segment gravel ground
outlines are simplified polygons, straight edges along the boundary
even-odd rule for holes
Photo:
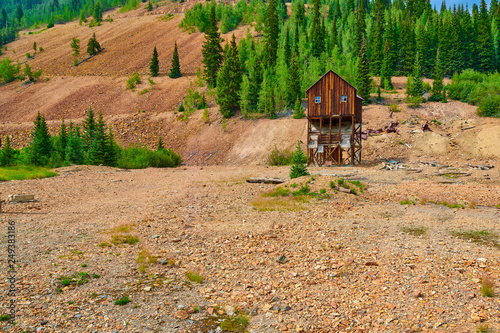
[[[2,197],[12,194],[35,194],[35,202],[5,204],[0,220],[1,242],[7,244],[8,221],[16,221],[17,325],[2,322],[3,330],[15,332],[217,332],[221,323],[234,323],[234,318],[248,317],[248,332],[426,332],[473,332],[479,328],[500,332],[500,297],[482,297],[481,286],[488,279],[500,289],[499,243],[480,244],[452,236],[451,231],[489,230],[498,232],[500,193],[498,171],[485,180],[482,171],[472,171],[472,175],[444,183],[433,167],[424,167],[423,172],[381,171],[376,167],[350,168],[309,168],[312,176],[295,179],[278,186],[295,191],[306,184],[314,192],[326,191],[325,195],[278,198],[262,195],[276,189],[276,185],[245,183],[249,177],[288,177],[289,167],[189,167],[127,171],[102,167],[71,167],[59,169],[59,176],[48,179],[5,182],[0,184]],[[342,177],[361,180],[368,187],[357,195],[334,191],[329,185]],[[6,268],[0,287],[4,311],[9,300]],[[189,281],[187,272],[200,274],[203,283]],[[413,235],[404,231],[413,226],[425,231],[420,235]],[[138,237],[137,244],[120,243],[126,236]],[[464,208],[451,208],[433,202],[460,203]],[[121,307],[114,302],[125,295],[131,302]],[[1,265],[7,268],[7,252],[2,250]],[[399,204],[404,200],[413,201],[411,205]]]

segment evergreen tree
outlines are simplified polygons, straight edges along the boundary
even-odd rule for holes
[[[337,18],[335,17],[332,24],[331,39],[331,50],[333,50],[338,44],[339,43],[337,37]]]
[[[152,11],[153,9],[153,7],[151,1],[149,1],[148,4],[147,9],[148,11]]]
[[[113,133],[111,129],[108,129],[108,133],[106,136],[105,155],[104,160],[104,164],[110,166],[116,166],[118,159],[118,152],[119,148],[114,139],[114,137]]]
[[[92,37],[89,40],[87,46],[87,52],[90,56],[94,55],[98,52],[100,51],[101,47],[99,43],[98,43],[96,39],[95,32]]]
[[[276,101],[275,94],[274,85],[271,85],[270,87],[269,102],[269,108],[268,112],[269,116],[269,119],[277,119],[276,110]]]
[[[241,66],[239,60],[238,49],[236,43],[234,34],[233,34],[230,46],[226,51],[224,64],[219,73],[217,79],[217,93],[216,100],[220,107],[221,114],[226,118],[231,117],[235,111],[239,109],[239,92],[242,79]]]
[[[10,138],[8,135],[5,137],[5,141],[0,152],[0,165],[3,166],[7,166],[14,165],[15,163],[16,150],[12,148]]]
[[[259,95],[263,78],[262,71],[262,67],[261,63],[258,58],[254,55],[252,63],[251,61],[252,67],[252,71],[251,69],[249,80],[250,80],[249,91],[249,104],[251,109],[257,108],[258,103],[259,99]]]
[[[299,23],[297,19],[295,22],[295,26],[294,43],[294,50],[295,54],[299,55],[299,42],[300,38],[299,27]]]
[[[392,64],[391,55],[389,47],[389,42],[386,40],[384,47],[384,57],[381,70],[381,84],[384,89],[388,90],[392,90],[393,86],[391,81],[392,73]]]
[[[290,66],[290,62],[292,54],[290,42],[289,28],[287,26],[286,33],[285,41],[284,52],[285,62],[287,66]]]
[[[57,152],[61,157],[63,160],[65,157],[65,153],[68,141],[68,132],[63,117],[58,137],[57,138],[57,143],[56,150]]]
[[[292,107],[297,99],[301,97],[302,93],[301,88],[301,78],[298,64],[296,58],[295,54],[293,54],[290,66],[288,73],[287,85],[286,94],[286,101],[288,107]]]
[[[37,44],[35,41],[33,44],[33,48],[35,53],[37,52]],[[1,46],[1,41],[0,44]]]
[[[477,42],[479,62],[479,67],[481,71],[486,72],[490,72],[494,70],[495,57],[493,41],[491,33],[491,21],[490,21],[485,0],[481,0],[479,15],[479,19],[477,25],[477,31],[478,35],[477,38]]]
[[[295,103],[293,116],[291,117],[294,119],[301,119],[305,117],[305,115],[304,110],[300,101],[299,98],[297,98]]]
[[[19,3],[16,10],[15,16],[18,22],[20,23],[22,18],[24,15],[24,14],[21,4]]]
[[[105,165],[106,163],[107,142],[106,127],[101,113],[99,113],[98,119],[88,153],[88,163],[91,165],[101,165],[101,164]]]
[[[158,144],[157,147],[157,151],[164,149],[164,147],[161,136],[159,136]]]
[[[78,127],[77,125],[73,131],[72,127],[72,123],[70,123],[70,129],[67,143],[65,153],[65,161],[72,164],[80,165],[84,163],[84,155],[79,125]]]
[[[435,64],[434,74],[434,78],[432,90],[432,94],[431,99],[437,101],[441,100],[443,98],[442,93],[443,95],[443,83],[442,68],[440,59],[439,55],[439,51],[438,51]]]
[[[29,160],[31,164],[40,165],[46,165],[50,158],[53,148],[51,138],[45,118],[45,117],[40,115],[39,111],[36,118],[34,122],[34,128],[31,134],[32,140],[28,149]]]
[[[384,43],[383,39],[384,33],[384,20],[383,22],[384,14],[383,8],[380,0],[376,0],[374,3],[374,16],[372,22],[374,21],[374,25],[372,29],[371,37],[371,62],[370,64],[372,73],[375,75],[379,75],[381,71],[382,63],[384,58],[383,53]]]
[[[7,13],[5,9],[6,8],[2,8],[0,12],[0,30],[6,27],[7,27],[8,19]]]
[[[211,5],[210,13],[209,24],[205,31],[205,41],[202,48],[202,52],[204,68],[204,76],[210,89],[216,87],[217,75],[223,61],[223,51],[220,44],[221,40],[217,25],[215,10],[215,5]]]
[[[313,16],[311,26],[311,52],[312,56],[316,57],[320,56],[324,49],[324,41],[322,37],[322,30],[320,18],[320,6],[321,8],[320,0],[314,0],[313,11]]]
[[[176,41],[175,44],[172,59],[172,64],[170,73],[169,77],[172,78],[177,78],[182,76],[180,70],[180,66],[178,53]]]
[[[356,16],[356,20],[354,30],[354,45],[356,53],[359,57],[359,55],[361,51],[361,46],[362,42],[366,35],[366,14],[365,7],[362,0],[361,2],[360,0],[360,5],[357,11]]]
[[[309,175],[309,172],[307,171],[307,167],[305,164],[307,160],[300,146],[300,139],[297,144],[296,149],[293,154],[292,157],[292,164],[289,175],[291,179]]]
[[[95,119],[94,110],[90,107],[88,111],[87,110],[87,115],[83,122],[83,147],[86,151],[87,150],[89,149],[92,143],[97,126]]]
[[[357,91],[359,95],[363,98],[365,103],[368,103],[370,98],[371,84],[371,77],[369,72],[369,68],[367,56],[366,43],[363,36],[360,52],[360,56],[358,60],[357,79]]]
[[[154,49],[150,64],[150,72],[152,77],[156,77],[158,75],[159,71],[159,63],[157,50],[155,45]]]
[[[279,19],[277,11],[277,5],[276,0],[270,0],[268,4],[265,17],[264,36],[265,50],[264,48],[265,56],[265,61],[266,67],[270,68],[274,68],[275,64],[276,64],[279,34]]]
[[[98,23],[102,22],[102,6],[100,0],[97,0],[94,6],[93,15],[94,20]]]
[[[423,96],[424,92],[423,82],[421,68],[419,53],[417,53],[416,58],[415,65],[414,63],[413,80],[414,80],[411,86],[411,91],[408,93],[413,97],[419,97]]]

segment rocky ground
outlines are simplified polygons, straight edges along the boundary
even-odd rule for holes
[[[2,195],[26,193],[35,195],[36,202],[4,204],[0,222],[2,244],[6,244],[8,221],[15,221],[17,236],[17,324],[2,323],[3,330],[17,332],[212,332],[236,328],[248,318],[248,332],[449,332],[500,331],[500,298],[482,296],[482,285],[488,280],[500,290],[499,239],[492,236],[479,244],[472,231],[486,230],[498,233],[500,191],[498,170],[471,170],[471,175],[453,178],[436,175],[437,167],[421,166],[421,172],[379,170],[375,167],[337,168],[309,168],[312,176],[295,179],[279,185],[245,183],[249,177],[288,177],[288,167],[205,167],[193,166],[174,169],[152,169],[129,171],[100,167],[71,167],[58,170],[59,176],[48,179],[5,182],[0,184]],[[336,191],[339,178],[358,180],[367,186],[363,193],[354,185],[357,195]],[[268,195],[278,187],[295,191],[307,184],[315,195],[274,197]],[[5,276],[0,285],[1,294],[6,295],[8,287]],[[115,301],[126,296],[131,302],[125,305],[115,305]],[[464,240],[452,232],[468,231]],[[3,267],[7,266],[6,251],[0,259]],[[11,298],[2,296],[2,304]]]

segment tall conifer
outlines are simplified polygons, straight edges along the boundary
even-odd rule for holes
[[[239,60],[238,49],[236,43],[234,34],[233,34],[230,46],[226,51],[224,64],[219,73],[217,79],[217,93],[216,100],[220,107],[221,114],[226,118],[231,117],[239,108],[239,92],[242,79],[241,66]]]
[[[364,99],[365,103],[369,103],[371,87],[371,77],[369,72],[369,68],[367,55],[366,42],[363,36],[362,40],[360,52],[360,56],[358,60],[357,81],[357,93]]]
[[[211,5],[210,11],[209,24],[205,31],[205,41],[202,48],[202,52],[204,68],[204,76],[207,83],[210,88],[214,88],[216,86],[217,74],[223,62],[223,51],[220,44],[222,40],[221,40],[217,25],[215,10],[215,5]]]
[[[171,78],[177,78],[182,76],[180,71],[180,67],[177,45],[175,41],[174,48],[172,59],[172,64],[169,76]]]
[[[159,71],[159,63],[157,50],[155,45],[154,49],[150,64],[150,73],[152,77],[156,77],[158,75]]]
[[[287,81],[286,98],[287,106],[292,107],[297,99],[301,97],[302,93],[301,92],[301,78],[298,64],[296,58],[295,54],[293,54],[289,68]]]
[[[277,55],[279,32],[279,19],[277,11],[277,5],[276,0],[270,0],[268,3],[265,18],[264,34],[265,46],[265,63],[268,68],[274,68],[276,63]]]

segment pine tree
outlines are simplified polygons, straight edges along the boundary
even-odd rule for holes
[[[269,101],[268,103],[269,107],[268,111],[269,117],[269,119],[277,119],[276,110],[276,98],[275,94],[274,85],[271,85],[270,88]]]
[[[360,56],[358,61],[357,80],[357,91],[359,95],[363,98],[365,103],[368,103],[370,98],[371,84],[371,77],[369,72],[369,68],[367,56],[366,43],[365,39],[363,36],[360,52]]]
[[[24,14],[21,4],[17,4],[19,5],[17,6],[15,16],[18,22],[20,23],[22,18],[24,15]]]
[[[384,47],[384,57],[381,70],[381,84],[384,89],[388,90],[392,90],[393,86],[391,81],[392,73],[392,66],[391,55],[389,47],[389,42],[386,40]]]
[[[15,149],[12,148],[10,138],[8,135],[5,137],[5,141],[0,152],[0,165],[3,166],[7,166],[14,165],[15,163],[15,159],[16,153]]]
[[[73,55],[76,59],[79,56],[80,52],[80,40],[75,37],[73,37],[70,45],[73,51]]]
[[[324,49],[324,41],[322,37],[320,15],[320,0],[314,0],[313,11],[313,16],[311,26],[311,52],[312,56],[316,57],[320,56]]]
[[[295,54],[299,55],[299,43],[300,37],[299,26],[299,22],[297,19],[295,22],[295,26],[294,43],[294,50]]]
[[[305,117],[305,115],[304,110],[300,101],[299,98],[297,98],[295,103],[293,116],[291,117],[294,119],[301,119]]]
[[[338,41],[337,36],[338,35],[337,30],[337,18],[335,17],[333,21],[331,35],[331,50],[332,50],[338,45]]]
[[[250,82],[249,89],[249,104],[251,110],[257,108],[261,86],[263,78],[262,71],[262,65],[257,56],[254,55],[252,63],[251,61],[252,66],[252,70],[249,78]]]
[[[355,50],[357,55],[359,55],[361,51],[361,46],[362,42],[366,35],[366,13],[364,3],[363,1],[360,1],[359,7],[356,14],[356,19],[354,33],[354,44]]]
[[[91,165],[98,165],[105,164],[106,158],[107,138],[106,131],[106,127],[101,113],[99,113],[98,119],[88,153],[88,163]]]
[[[74,130],[70,130],[67,144],[65,152],[65,161],[72,164],[80,165],[84,163],[84,155],[81,136],[80,129],[77,125]],[[72,128],[72,123],[70,123],[70,128]]]
[[[291,179],[297,178],[303,176],[309,175],[309,172],[307,171],[307,167],[305,164],[307,160],[300,146],[300,139],[297,144],[296,149],[294,152],[292,156],[292,164],[289,175]]]
[[[202,52],[204,68],[204,76],[210,89],[216,87],[217,75],[223,61],[223,51],[220,44],[221,40],[217,25],[215,10],[215,5],[211,5],[209,24],[205,31],[205,41],[202,48]]]
[[[172,59],[172,64],[169,77],[172,78],[178,78],[182,76],[180,70],[180,66],[178,53],[177,46],[176,42],[175,42],[173,54]]]
[[[33,44],[33,48],[35,53],[37,52],[37,44],[35,41]],[[1,46],[1,42],[0,44]]]
[[[420,57],[418,52],[417,52],[415,64],[414,63],[413,80],[414,80],[411,86],[411,90],[409,94],[413,97],[419,97],[423,96],[424,92],[422,74],[421,70]]]
[[[301,78],[298,64],[294,53],[291,60],[290,68],[289,68],[287,81],[286,98],[287,106],[292,107],[297,99],[301,97],[302,93],[301,88]]]
[[[93,15],[94,20],[98,23],[100,23],[102,20],[102,6],[100,0],[97,0],[94,6]]]
[[[159,63],[157,50],[155,45],[154,49],[150,64],[150,72],[152,77],[156,77],[158,75],[159,71]]]
[[[164,147],[161,136],[159,136],[158,144],[157,147],[157,151],[164,149]]]
[[[99,44],[96,39],[95,32],[92,37],[89,40],[87,46],[87,53],[91,56],[96,54],[101,48],[100,44]]]
[[[63,160],[65,156],[65,152],[68,141],[68,132],[63,117],[62,122],[60,128],[59,134],[57,138],[57,145],[56,150],[57,152],[61,157]]]
[[[432,90],[432,94],[431,99],[437,101],[441,100],[443,97],[443,81],[442,68],[440,59],[439,55],[439,51],[438,51],[435,64],[434,74],[434,78]]]
[[[371,60],[370,64],[371,68],[371,72],[375,75],[379,75],[381,71],[382,64],[384,56],[383,53],[384,43],[383,39],[384,33],[384,13],[382,5],[380,0],[376,0],[374,4],[374,24],[371,36]]]
[[[114,136],[112,131],[110,127],[108,130],[108,134],[106,136],[106,144],[104,149],[105,153],[104,158],[104,164],[108,166],[116,166],[118,159],[118,147],[115,140],[114,141]]]
[[[286,33],[284,49],[284,52],[285,62],[287,66],[290,66],[290,62],[292,54],[290,42],[290,36],[289,29],[287,26]]]
[[[29,146],[28,153],[30,163],[37,165],[46,165],[50,158],[53,148],[51,138],[45,118],[45,117],[40,115],[39,111],[36,118],[34,122],[34,128],[31,134],[32,141]]]
[[[85,150],[88,150],[93,140],[97,125],[95,119],[94,110],[90,107],[88,111],[87,110],[87,115],[83,122],[83,146]]]
[[[488,14],[487,7],[485,0],[481,0],[479,15],[479,19],[477,25],[477,42],[479,63],[479,67],[481,71],[486,72],[490,72],[494,70],[494,64],[495,58],[493,41],[491,33],[491,22]]]
[[[265,46],[264,53],[265,51],[265,61],[266,67],[270,68],[274,68],[275,64],[276,64],[279,34],[279,19],[277,11],[277,5],[276,0],[270,0],[267,7],[265,18],[264,34]]]
[[[217,93],[216,100],[220,107],[221,114],[226,118],[231,117],[235,111],[239,109],[239,92],[242,79],[241,66],[239,60],[238,49],[236,43],[234,34],[233,34],[230,46],[226,51],[224,64],[219,73],[217,79]]]
[[[147,9],[148,11],[152,11],[153,9],[153,7],[151,1],[149,1],[148,4]]]

